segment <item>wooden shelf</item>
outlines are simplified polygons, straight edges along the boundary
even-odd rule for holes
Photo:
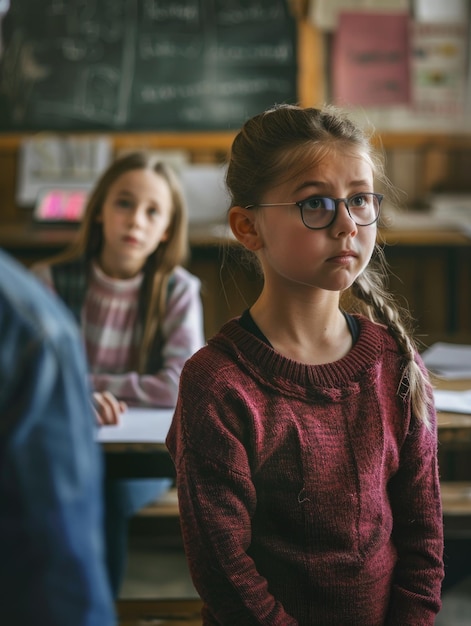
[[[392,149],[405,148],[419,150],[426,150],[438,148],[444,150],[471,149],[471,133],[467,134],[450,133],[445,131],[439,132],[428,132],[424,131],[418,132],[400,132],[385,131],[376,133],[373,137],[373,141],[376,145],[380,145],[386,149]]]
[[[72,134],[83,136],[110,135],[115,149],[146,147],[150,149],[162,148],[167,149],[185,149],[191,151],[203,150],[208,151],[228,151],[237,131],[225,132],[176,132],[168,133],[145,131],[141,132],[105,132],[63,133],[67,135]],[[386,149],[408,148],[413,149],[426,149],[439,148],[444,150],[463,149],[471,149],[471,133],[463,134],[444,132],[399,132],[385,131],[376,133],[372,138],[374,143]],[[43,133],[6,133],[0,134],[0,148],[1,152],[17,151],[22,140],[29,137],[42,135],[46,136],[54,133],[45,132]]]
[[[179,132],[171,133],[149,132],[104,132],[85,132],[81,133],[75,132],[64,132],[63,135],[79,135],[84,137],[102,135],[110,136],[116,150],[128,148],[169,149],[182,149],[192,151],[227,151],[230,147],[236,132]],[[43,132],[41,133],[10,133],[0,134],[0,151],[5,152],[17,151],[22,141],[31,136],[41,136],[56,135],[61,133]]]

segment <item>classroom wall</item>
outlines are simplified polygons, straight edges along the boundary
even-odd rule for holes
[[[363,11],[335,13],[335,7],[352,7],[352,2],[327,3],[323,1],[287,0],[285,11],[295,25],[295,54],[287,52],[282,61],[290,67],[291,57],[295,57],[297,70],[296,89],[299,103],[305,106],[318,106],[326,102],[336,102],[336,78],[343,63],[351,63],[358,86],[353,99],[360,102],[351,106],[352,113],[364,122],[372,121],[377,129],[378,140],[386,154],[387,171],[393,183],[404,192],[399,200],[408,208],[427,208],[431,192],[467,192],[471,187],[468,174],[471,163],[471,97],[465,98],[471,92],[469,67],[465,67],[463,77],[458,74],[458,61],[444,66],[444,57],[454,59],[452,51],[459,60],[463,45],[469,46],[469,16],[461,23],[448,25],[435,22],[429,24],[419,5],[436,5],[440,3],[406,2],[381,2],[382,6],[407,7],[408,29],[413,35],[419,26],[425,32],[417,42],[410,36],[407,52],[402,41],[389,43],[399,66],[404,58],[408,58],[411,87],[408,102],[394,100],[379,107],[375,99],[375,93],[386,79],[370,78],[368,63],[354,65],[341,51],[351,42],[344,40],[349,31],[347,19],[380,20],[383,12],[370,12],[364,8],[375,4],[363,3]],[[236,128],[223,123],[220,128],[204,132],[197,126],[176,130],[163,127],[156,121],[157,130],[133,132],[122,126],[106,131],[106,123],[101,130],[111,136],[116,150],[135,145],[156,148],[181,148],[188,151],[193,162],[222,162],[226,157]],[[23,214],[15,204],[15,191],[17,182],[19,147],[22,138],[34,135],[35,131],[19,132],[17,124],[10,130],[4,128],[0,133],[0,223],[21,219]],[[419,91],[414,49],[420,43],[432,50],[443,50],[441,58],[429,54],[428,67],[422,59],[421,76],[433,76],[436,83],[433,89]],[[275,3],[260,0],[254,3],[245,25],[233,27],[241,29],[242,36],[251,37],[257,14],[284,5],[280,0]],[[262,76],[262,53],[254,41],[243,43],[245,53],[258,57],[256,74]],[[13,83],[21,93],[21,72],[15,83],[4,71],[0,81],[0,93],[13,90]],[[177,43],[185,40],[179,28],[188,28],[188,23],[169,22],[170,33]],[[381,48],[365,48],[377,62],[376,73],[381,69]],[[369,30],[369,37],[356,37],[360,45],[380,45]],[[280,12],[276,19],[271,50],[276,50],[276,39],[283,16]],[[76,8],[77,15],[68,22],[76,24],[74,34],[83,20],[82,33],[85,29],[85,19]],[[212,37],[216,36],[218,22],[211,18],[209,25]],[[47,0],[41,0],[37,7],[54,5],[56,13],[59,6]],[[40,31],[35,20],[29,19],[33,33]],[[282,41],[286,48],[291,34],[283,33]],[[388,82],[399,85],[396,91],[401,92],[399,79],[392,77]],[[238,96],[234,81],[234,101],[243,100],[245,96]],[[8,60],[7,70],[22,68]],[[446,91],[443,83],[447,75],[452,86]],[[227,68],[227,81],[235,75],[233,68]],[[207,63],[208,59],[197,57],[196,66]],[[48,18],[52,29],[62,22]],[[111,49],[106,55],[114,62],[116,53]],[[43,133],[49,130],[36,121],[39,125],[39,132]],[[430,41],[424,38],[430,30],[434,38]],[[232,49],[228,41],[225,51],[226,57]],[[461,79],[464,85],[460,91],[455,85]],[[23,91],[35,91],[25,82]],[[34,44],[40,49],[44,42],[40,39]],[[444,114],[445,103],[453,113]],[[99,119],[90,112],[92,123]],[[387,12],[385,24],[392,24]],[[111,61],[107,62],[108,73],[112,68]],[[384,73],[391,71],[384,62]],[[429,100],[425,108],[424,91]],[[429,110],[436,101],[436,111]],[[436,32],[440,27],[443,31],[439,36]],[[64,66],[60,66],[57,71],[64,72]],[[273,68],[267,68],[269,78]],[[380,86],[370,90],[370,84]],[[178,100],[170,108],[178,107]],[[263,38],[263,49],[268,46]],[[357,35],[360,27],[355,23]]]
[[[471,263],[468,240],[454,235],[425,239],[412,232],[409,237],[402,236],[388,248],[388,257],[392,264],[391,287],[412,309],[420,332],[426,344],[439,337],[471,338],[470,273]],[[393,183],[403,191],[397,199],[403,210],[422,212],[426,217],[431,197],[436,192],[470,192],[471,134],[457,127],[445,131],[433,124],[428,128],[379,129],[374,139],[385,155],[387,172]],[[220,271],[222,255],[219,242],[209,237],[194,237],[192,243],[192,258],[190,266],[203,280],[207,336],[213,334],[221,323],[252,302],[260,287],[260,280],[252,270],[226,258],[224,272]],[[29,252],[24,245],[25,233],[31,225],[31,211],[19,206],[15,200],[20,142],[34,133],[4,132],[0,134],[0,244],[7,247],[14,238],[22,239],[21,245],[11,245],[12,251],[28,263],[40,256],[44,257],[67,242],[56,233],[49,241],[32,242]],[[307,2],[289,3],[296,17],[297,39],[297,88],[300,105],[318,106],[331,99],[331,64],[334,33],[321,28],[314,22]],[[235,131],[224,129],[220,131],[146,132],[109,132],[115,152],[128,148],[141,147],[162,150],[184,149],[193,163],[222,163],[226,160]]]

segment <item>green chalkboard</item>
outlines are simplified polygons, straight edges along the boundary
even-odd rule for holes
[[[285,0],[103,0],[13,0],[10,10],[3,21],[3,52],[0,65],[1,131],[74,130],[136,131],[229,130],[239,127],[245,119],[276,103],[297,101],[296,24]]]

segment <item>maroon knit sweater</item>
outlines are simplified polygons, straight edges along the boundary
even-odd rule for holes
[[[402,356],[387,330],[359,316],[360,337],[347,356],[336,362],[318,366],[305,365],[285,358],[241,327],[236,319],[226,324],[218,335],[186,363],[181,379],[180,396],[167,443],[176,465],[184,542],[193,581],[204,602],[204,625],[329,626],[429,626],[440,608],[443,538],[437,463],[436,416],[431,410],[432,432],[411,416],[409,400],[401,382]]]

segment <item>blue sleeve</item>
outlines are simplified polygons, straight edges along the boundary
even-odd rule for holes
[[[17,302],[10,309],[0,293],[0,623],[21,626],[108,626],[116,623],[105,569],[102,512],[102,462],[94,436],[94,421],[87,384],[85,359],[76,329],[59,307],[38,288],[33,309],[39,307],[38,298],[46,302],[40,322],[29,307],[19,311]]]

